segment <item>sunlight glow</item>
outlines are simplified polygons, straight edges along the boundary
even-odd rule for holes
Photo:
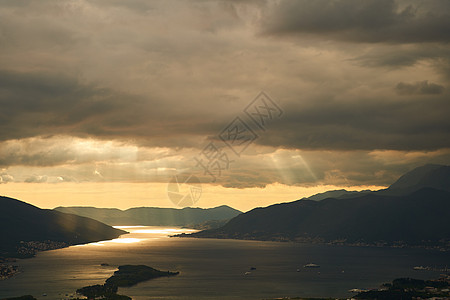
[[[145,240],[146,239],[132,238],[119,238],[111,240],[110,240],[87,244],[90,245],[100,246],[104,246],[107,244],[128,244],[137,243]]]
[[[138,228],[144,228],[148,226],[141,226],[143,225],[135,226],[127,225],[125,226],[112,226],[113,228],[120,229],[125,229],[129,228],[127,229]]]
[[[291,158],[299,159],[305,167],[312,178],[313,177],[317,182],[317,176],[314,174],[309,165],[305,160],[302,155],[299,154],[294,156]]]
[[[168,229],[148,229],[136,230],[132,232],[135,233],[144,233],[163,234],[174,234],[184,232],[194,232],[198,230],[190,229],[176,229],[170,228]]]
[[[135,243],[142,241],[142,239],[134,238],[117,238],[119,239],[110,240],[112,241],[108,241],[106,242],[118,243],[122,243],[126,244]]]

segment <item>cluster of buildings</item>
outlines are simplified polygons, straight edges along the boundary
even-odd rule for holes
[[[18,267],[13,265],[4,264],[0,264],[0,280],[8,279],[9,278],[13,276],[19,272]]]
[[[16,252],[18,255],[18,257],[31,257],[35,255],[38,251],[42,251],[58,249],[70,246],[69,244],[63,242],[49,241],[26,241],[28,242],[21,241],[19,247],[18,247]]]

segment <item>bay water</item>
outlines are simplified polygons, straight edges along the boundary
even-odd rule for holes
[[[179,271],[180,275],[150,280],[129,288],[119,288],[119,293],[129,296],[136,300],[151,299],[265,299],[285,297],[352,297],[348,289],[358,288],[365,289],[376,288],[383,283],[401,277],[410,277],[422,279],[438,278],[440,272],[436,270],[414,270],[413,266],[428,266],[434,269],[440,269],[450,265],[450,254],[446,252],[416,248],[405,249],[395,248],[358,247],[292,243],[168,237],[175,234],[193,232],[189,229],[149,226],[120,227],[130,233],[114,240],[69,247],[63,249],[41,252],[34,258],[18,260],[15,264],[20,267],[21,273],[9,279],[0,281],[0,298],[30,294],[39,299],[67,299],[74,296],[76,289],[90,285],[101,284],[112,275],[119,265],[132,264],[143,264],[162,270]],[[302,266],[311,263],[318,264],[319,268],[306,268]]]

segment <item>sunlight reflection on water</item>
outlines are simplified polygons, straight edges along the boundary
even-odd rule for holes
[[[128,244],[140,242],[146,239],[130,238],[119,238],[117,239],[110,240],[106,241],[103,241],[95,243],[91,243],[90,245],[103,246],[106,244],[113,243]]]
[[[138,226],[112,226],[117,229],[121,229],[127,231],[131,234],[148,234],[159,235],[162,237],[166,238],[171,235],[183,233],[189,233],[198,231],[198,230],[183,228],[172,228],[162,227]],[[117,238],[121,240],[121,237]]]
[[[171,229],[164,229],[160,230],[156,229],[148,229],[136,230],[132,232],[134,233],[141,233],[160,234],[177,234],[183,232],[194,232],[197,230],[187,229],[175,229],[169,228]]]
[[[146,226],[113,226],[114,228],[124,230],[129,233],[123,235],[116,239],[108,240],[81,245],[74,246],[74,247],[95,246],[103,246],[107,245],[112,246],[115,244],[132,244],[139,243],[144,241],[165,239],[172,235],[183,233],[190,233],[198,231],[198,230],[182,228],[153,227]],[[151,233],[151,237],[147,236]]]

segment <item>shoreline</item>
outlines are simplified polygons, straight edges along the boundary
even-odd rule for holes
[[[182,233],[183,234],[172,235],[171,238],[175,237],[178,238],[197,238],[227,240],[255,241],[266,242],[294,243],[299,244],[323,245],[334,246],[361,247],[386,248],[395,249],[393,248],[404,249],[421,249],[438,251],[443,252],[450,252],[450,245],[437,245],[433,246],[427,245],[412,245],[405,243],[401,242],[392,244],[388,244],[384,242],[375,242],[371,243],[357,242],[352,243],[344,242],[340,240],[336,241],[331,241],[327,242],[319,240],[313,239],[299,239],[277,238],[268,238],[266,239],[249,237],[247,238],[243,237],[239,237],[233,238],[234,237],[216,236],[195,236],[196,233],[192,234],[188,234]]]
[[[20,273],[19,267],[11,264],[5,264],[8,262],[15,262],[19,259],[31,259],[35,257],[40,252],[62,249],[67,248],[72,246],[85,245],[98,242],[113,240],[114,239],[106,239],[104,240],[91,241],[83,243],[72,244],[65,242],[49,241],[51,240],[43,241],[26,241],[28,242],[21,241],[17,246],[16,250],[9,250],[2,253],[0,251],[0,280],[6,280]],[[115,238],[118,238],[124,234],[123,234]],[[129,232],[125,233],[125,234],[129,234]],[[2,275],[3,273],[8,275]]]

